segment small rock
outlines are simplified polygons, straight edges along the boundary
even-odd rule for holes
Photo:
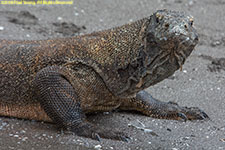
[[[21,130],[20,133],[26,133],[26,131],[25,130]]]
[[[104,115],[109,115],[111,113],[107,112],[103,112]]]
[[[98,150],[99,150],[103,147],[100,145],[95,145],[94,148]]]
[[[166,130],[171,132],[172,130],[170,128],[166,128],[168,129]]]
[[[218,46],[222,44],[221,41],[215,40],[217,41],[213,41],[211,44],[212,47],[214,47]]]
[[[187,70],[183,70],[183,73],[187,73]]]
[[[28,138],[29,137],[26,137],[22,138],[22,141],[26,141]]]
[[[14,135],[14,137],[18,138],[20,136],[18,135]]]
[[[0,26],[0,31],[4,30],[4,27],[2,26]]]
[[[153,132],[151,129],[143,129],[144,132],[148,133]]]
[[[81,12],[82,13],[86,12],[82,9]]]
[[[58,21],[62,20],[62,17],[58,17],[57,20],[60,20]]]
[[[4,126],[8,125],[5,121],[4,123],[3,121],[2,126]]]
[[[189,0],[188,5],[191,6],[195,3],[194,2],[193,0]]]

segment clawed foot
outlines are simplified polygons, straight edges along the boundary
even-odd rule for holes
[[[181,121],[194,120],[202,120],[209,119],[209,117],[205,112],[200,109],[196,107],[180,107],[177,103],[173,102],[168,102],[166,106],[166,108],[165,106],[163,112],[167,114],[164,116],[169,117],[165,119],[183,120]]]
[[[73,128],[67,129],[69,130],[77,134],[77,135],[86,137],[91,138],[95,140],[101,141],[101,138],[111,139],[114,140],[118,140],[126,142],[129,142],[130,140],[129,136],[125,133],[118,131],[113,131],[109,129],[97,127],[92,124],[88,123],[86,123],[80,126],[77,126]]]

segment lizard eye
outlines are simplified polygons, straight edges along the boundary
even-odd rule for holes
[[[190,25],[193,26],[193,18],[191,18],[190,21]]]
[[[156,17],[156,23],[159,23],[159,19],[160,18]]]
[[[166,22],[165,27],[168,28],[169,26],[168,22],[167,24]]]
[[[156,22],[157,23],[161,22],[160,21],[161,18],[162,20],[163,16],[160,14],[158,13],[157,12],[155,16]]]

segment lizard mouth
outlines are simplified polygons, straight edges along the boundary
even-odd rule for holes
[[[198,37],[197,36],[193,39],[188,38],[190,37],[186,37],[179,43],[181,44],[178,44],[177,48],[172,52],[171,52],[176,60],[180,69],[182,70],[182,66],[184,63],[186,59],[191,53],[196,45],[197,45],[198,41]],[[171,58],[173,58],[172,56]]]
[[[195,34],[190,36],[180,35],[178,36],[167,40],[162,42],[162,46],[159,48],[161,52],[161,54],[158,61],[159,62],[163,63],[169,59],[169,63],[176,62],[177,62],[178,68],[180,68],[182,71],[182,66],[184,63],[186,59],[191,53],[198,42],[198,36],[199,35]]]
[[[180,42],[180,40],[177,42],[171,42],[176,40],[172,39],[165,42],[167,42],[164,46],[163,43],[159,49],[160,52],[154,57],[153,55],[152,59],[153,58],[151,62],[148,64],[147,69],[149,74],[153,74],[153,73],[156,69],[161,67],[165,63],[174,64],[172,63],[176,62],[178,66],[178,68],[182,69],[182,65],[183,65],[187,57],[190,55],[194,48],[197,43],[198,42],[192,42],[185,39]],[[191,43],[193,44],[190,44]]]

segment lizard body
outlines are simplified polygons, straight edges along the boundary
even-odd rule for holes
[[[160,10],[149,17],[118,27],[85,35],[67,38],[32,41],[18,41],[0,40],[0,115],[21,118],[39,120],[56,123],[59,126],[75,132],[76,134],[97,139],[100,137],[123,140],[126,140],[126,136],[120,132],[114,132],[109,129],[95,126],[85,120],[85,114],[98,111],[110,111],[118,108],[126,110],[136,110],[141,112],[146,115],[159,118],[172,119],[203,119],[209,117],[198,108],[179,107],[176,103],[171,102],[167,103],[159,101],[150,96],[147,92],[141,91],[155,84],[170,76],[178,69],[182,66],[185,60],[191,53],[198,41],[198,34],[192,26],[193,18],[180,12],[164,10]]]

